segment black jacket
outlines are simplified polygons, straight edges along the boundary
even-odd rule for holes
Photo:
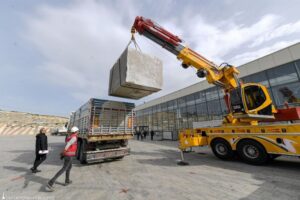
[[[41,133],[40,133],[36,135],[36,153],[37,153],[41,150],[48,150],[48,145],[47,136],[45,134]]]

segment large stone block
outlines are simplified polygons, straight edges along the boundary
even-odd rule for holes
[[[127,98],[132,99],[139,99],[161,90],[162,89],[163,77],[162,61],[155,57],[144,54],[136,50],[126,48],[120,57],[110,70],[109,95],[114,96]]]

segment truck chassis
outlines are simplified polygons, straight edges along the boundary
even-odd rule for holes
[[[210,146],[215,156],[223,160],[230,159],[237,153],[244,162],[251,164],[258,165],[263,164],[270,160],[282,155],[292,156],[296,156],[300,157],[300,124],[276,124],[272,125],[244,126],[207,127],[203,128],[189,129],[182,131],[179,135],[179,148],[183,151],[191,147],[204,146]]]

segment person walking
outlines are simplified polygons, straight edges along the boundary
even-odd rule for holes
[[[154,131],[152,129],[150,133],[151,137],[152,142],[153,141],[154,133]]]
[[[47,156],[48,150],[48,142],[46,132],[46,130],[43,126],[43,128],[41,128],[39,132],[36,136],[35,151],[36,157],[32,168],[30,169],[32,172],[33,173],[41,172],[42,171],[37,169],[40,164],[44,161],[45,161]]]
[[[64,163],[62,168],[58,171],[52,179],[50,179],[47,185],[47,187],[50,191],[54,191],[54,190],[53,186],[57,178],[63,174],[65,172],[66,172],[65,183],[65,187],[73,182],[70,179],[70,172],[72,167],[72,163],[73,157],[75,157],[77,149],[77,145],[78,135],[79,129],[78,128],[74,126],[71,130],[69,135],[67,135],[66,140],[66,144],[64,149],[61,153],[61,158],[65,159],[64,160]]]

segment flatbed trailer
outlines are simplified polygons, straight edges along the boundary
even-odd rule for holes
[[[184,160],[183,155],[184,151],[192,147],[210,146],[215,156],[223,160],[230,159],[237,153],[244,162],[257,165],[263,164],[270,160],[282,155],[292,156],[296,156],[300,157],[300,124],[298,123],[285,124],[282,123],[278,124],[265,124],[254,126],[227,126],[207,127],[183,130],[179,135],[179,148],[182,152],[182,160]]]
[[[134,116],[134,104],[132,103],[112,101],[92,98],[71,115],[70,120],[70,126],[76,126],[79,128],[78,143],[78,147],[76,155],[77,159],[82,163],[90,163],[110,159],[120,159],[129,154],[131,149],[128,146],[128,140],[133,138]]]

